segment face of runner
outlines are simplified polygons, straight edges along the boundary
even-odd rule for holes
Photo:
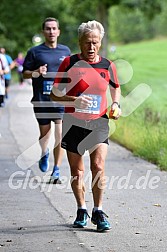
[[[45,28],[44,26],[43,34],[45,38],[46,43],[47,45],[51,45],[55,43],[57,43],[57,39],[60,34],[60,31],[57,25],[57,22],[55,21],[49,21],[45,23]]]
[[[84,34],[81,38],[79,42],[80,47],[81,51],[81,55],[84,60],[91,62],[97,62],[99,59],[98,53],[101,46],[101,40],[99,31],[96,29],[89,33]]]

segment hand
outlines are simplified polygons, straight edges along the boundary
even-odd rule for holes
[[[117,103],[113,103],[111,106],[111,109],[109,113],[109,118],[112,119],[117,120],[121,115],[121,110],[118,105]]]
[[[39,67],[39,73],[42,75],[46,75],[47,71],[47,64],[44,65]]]
[[[82,95],[78,97],[77,97],[75,101],[74,100],[74,104],[75,108],[78,108],[83,109],[88,108],[89,105],[91,105],[92,98],[90,96]]]

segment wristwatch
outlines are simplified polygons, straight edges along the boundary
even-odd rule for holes
[[[115,101],[116,102],[113,102],[111,106],[114,104],[117,104],[120,109],[120,104],[119,103]]]

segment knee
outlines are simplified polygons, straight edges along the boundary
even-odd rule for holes
[[[84,174],[84,172],[79,170],[74,170],[76,171],[71,171],[71,183],[75,181],[79,181],[83,180]]]
[[[40,133],[39,140],[44,142],[49,140],[50,136],[50,134],[46,133],[47,134]]]
[[[91,165],[91,169],[92,173],[98,174],[96,173],[102,173],[104,170],[104,164],[99,162],[95,162]]]

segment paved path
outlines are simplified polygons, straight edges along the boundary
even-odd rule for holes
[[[128,151],[122,147],[111,142],[109,148],[106,164],[106,174],[107,184],[104,196],[104,204],[103,209],[109,215],[109,219],[112,225],[112,230],[107,233],[97,233],[95,227],[89,221],[87,229],[72,229],[72,224],[76,215],[76,207],[74,197],[72,193],[69,181],[70,179],[69,168],[65,154],[61,169],[61,173],[63,184],[59,185],[50,185],[48,182],[53,164],[53,158],[50,154],[50,170],[46,175],[39,171],[37,162],[40,155],[40,150],[38,142],[38,131],[37,124],[32,112],[32,108],[29,101],[31,97],[31,86],[28,85],[21,89],[17,85],[11,86],[9,100],[7,100],[5,108],[0,108],[0,167],[1,171],[0,176],[0,252],[13,252],[18,251],[28,252],[59,251],[78,252],[83,251],[116,252],[167,252],[167,173],[159,171],[156,166],[134,156]],[[84,157],[86,168],[85,179],[87,191],[86,200],[89,213],[91,214],[92,206],[92,194],[90,188],[91,177],[89,171],[89,163],[88,156],[86,153]],[[54,148],[52,140],[50,143],[50,149]]]

